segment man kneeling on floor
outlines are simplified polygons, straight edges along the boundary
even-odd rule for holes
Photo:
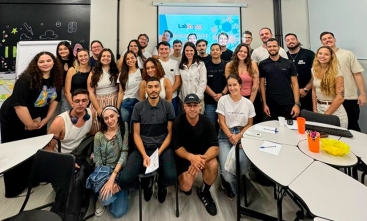
[[[216,180],[218,173],[218,163],[216,158],[219,152],[219,146],[214,126],[210,119],[200,113],[200,100],[196,94],[188,94],[184,101],[184,109],[185,113],[180,115],[174,120],[173,127],[172,144],[178,157],[176,158],[177,171],[180,189],[187,195],[190,195],[192,191],[192,186],[199,172],[202,172],[203,182],[202,186],[197,189],[197,195],[203,203],[208,213],[213,216],[217,214],[217,208],[209,190],[211,186]]]

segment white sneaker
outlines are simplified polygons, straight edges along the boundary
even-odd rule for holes
[[[15,197],[25,197],[27,194],[28,189],[27,187],[24,191],[17,196]],[[34,191],[32,188],[30,193],[31,195]]]
[[[98,217],[102,216],[105,210],[105,208],[98,199],[97,199],[95,207],[95,216]]]

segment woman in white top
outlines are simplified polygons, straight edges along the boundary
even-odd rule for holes
[[[241,86],[242,82],[241,77],[237,74],[230,74],[227,78],[227,86],[230,94],[222,96],[219,100],[217,110],[220,128],[218,136],[219,146],[219,162],[221,166],[221,174],[225,180],[231,185],[226,186],[227,196],[231,201],[235,198],[236,184],[236,175],[225,170],[225,165],[230,149],[238,143],[242,137],[243,133],[250,127],[253,125],[253,118],[256,114],[253,104],[250,100],[241,95]],[[241,174],[246,173],[250,167],[250,163],[243,151],[240,151],[240,156]]]
[[[138,67],[141,69],[143,69],[144,62],[148,59],[143,55],[143,52],[140,44],[138,40],[134,39],[129,42],[127,49],[129,52],[129,50],[134,52],[137,56]],[[122,70],[120,68],[122,67],[123,57],[122,57],[118,60],[117,64],[120,71]]]
[[[191,42],[186,42],[184,46],[181,63],[180,61],[179,66],[182,82],[179,96],[182,102],[188,94],[193,93],[197,95],[201,101],[200,106],[202,115],[204,112],[204,94],[207,84],[207,71],[204,63],[198,58],[197,51],[195,45]]]
[[[312,66],[313,84],[312,89],[313,111],[316,112],[329,115],[335,115],[339,117],[341,127],[347,128],[348,124],[348,118],[345,110],[343,106],[344,98],[344,78],[339,68],[338,60],[334,51],[328,46],[323,46],[318,49]]]
[[[98,61],[89,76],[87,83],[91,104],[90,108],[95,110],[99,116],[100,116],[104,107],[108,105],[117,106],[118,90],[117,81],[118,75],[118,71],[113,53],[110,49],[104,48],[99,55]],[[92,132],[96,133],[98,130],[99,132],[100,124],[97,117],[93,123],[93,128]]]
[[[137,56],[134,52],[129,50],[124,54],[122,62],[122,66],[120,68],[121,72],[117,81],[119,84],[119,90],[117,103],[117,107],[120,107],[120,112],[122,120],[130,124],[130,120],[133,109],[136,103],[139,102],[138,97],[139,86],[140,86],[142,79],[141,72],[138,66],[137,60]]]
[[[169,79],[165,78],[165,73],[163,68],[161,64],[158,59],[151,57],[152,58],[148,58],[144,65],[142,76],[142,81],[140,85],[139,95],[140,99],[140,100],[144,100],[146,97],[146,80],[151,77],[155,77],[159,79],[160,79],[161,88],[160,95],[159,93],[160,98],[165,99],[170,102],[172,101],[172,85]]]

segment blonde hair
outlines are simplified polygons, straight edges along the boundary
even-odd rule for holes
[[[73,66],[74,66],[75,71],[78,72],[79,72],[80,68],[80,63],[78,59],[78,53],[84,51],[89,55],[89,51],[88,50],[84,48],[81,48],[77,50],[76,55]],[[88,65],[90,65],[89,59],[88,61]]]
[[[312,67],[314,72],[315,76],[321,76],[321,78],[317,77],[317,78],[321,79],[320,88],[322,93],[326,96],[335,96],[336,94],[335,86],[336,84],[336,78],[338,71],[338,61],[335,53],[330,46],[322,46],[317,50],[316,55],[314,59]],[[324,74],[322,73],[321,64],[318,59],[318,55],[319,51],[324,48],[327,49],[330,53],[331,54],[331,58],[327,65],[326,69]]]

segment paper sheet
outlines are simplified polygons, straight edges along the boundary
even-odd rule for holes
[[[285,125],[288,129],[293,130],[298,130],[298,125],[296,120],[293,120],[293,125],[289,125],[286,123]]]
[[[159,168],[159,162],[158,147],[150,157],[150,164],[147,168],[145,172],[145,174],[147,174],[153,172]]]
[[[255,125],[255,126],[254,130],[258,131],[262,131],[263,132],[275,134],[278,129],[274,127],[265,126],[259,125]]]
[[[264,148],[259,147],[259,150],[273,155],[278,156],[279,153],[281,149],[282,145],[280,144],[267,141],[264,141],[263,145],[262,143],[262,147],[266,147]]]

